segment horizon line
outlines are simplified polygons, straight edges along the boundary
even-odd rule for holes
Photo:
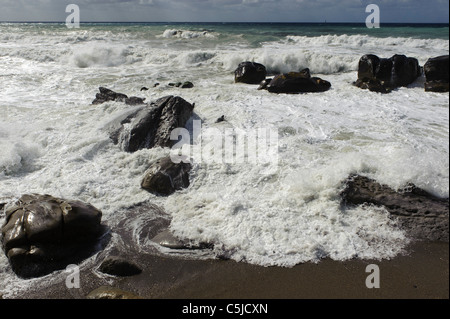
[[[103,23],[153,23],[158,24],[169,23],[199,23],[197,24],[205,23],[228,24],[358,24],[365,25],[365,22],[336,22],[332,21],[314,22],[300,22],[296,21],[286,22],[287,21],[281,22],[267,22],[257,21],[253,22],[243,21],[81,21],[80,24]],[[384,22],[380,25],[387,24],[417,24],[440,25],[450,25],[450,22]],[[16,20],[12,21],[2,20],[0,23],[56,23],[65,24],[67,21],[53,21],[49,20],[45,21],[24,21]]]

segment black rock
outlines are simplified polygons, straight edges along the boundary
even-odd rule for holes
[[[291,72],[286,74],[282,74],[275,77],[267,86],[267,90],[272,93],[285,93],[289,94],[304,93],[310,93],[325,92],[331,88],[331,83],[322,79],[315,77],[310,77],[309,69],[306,69],[300,72]]]
[[[426,78],[425,90],[431,92],[449,92],[449,55],[448,55],[438,57],[429,59],[424,66],[424,71]]]
[[[217,122],[215,123],[220,123],[226,121],[225,118],[225,116],[223,115],[215,121]]]
[[[125,100],[125,103],[128,105],[141,105],[145,104],[145,98],[134,97],[130,97]]]
[[[392,88],[386,85],[385,81],[381,81],[376,79],[372,79],[364,81],[363,81],[359,79],[353,84],[356,86],[362,89],[367,89],[373,92],[384,93],[384,94],[392,92]]]
[[[235,83],[258,84],[266,78],[267,71],[265,66],[261,64],[252,62],[241,62],[235,72]]]
[[[435,92],[444,93],[449,92],[449,82],[441,81],[429,81],[425,83],[425,91],[428,92]]]
[[[125,119],[119,119],[117,123],[113,123],[112,131],[110,136],[115,144],[120,144],[122,149],[127,152],[134,152],[141,149],[157,147],[171,147],[178,141],[171,141],[171,135],[172,131],[177,128],[183,128],[193,114],[194,106],[180,97],[168,96],[160,99],[127,116]],[[127,124],[127,130],[123,127]]]
[[[141,91],[146,91],[150,90],[146,87],[142,87],[140,91],[143,92]]]
[[[123,102],[129,105],[134,105],[145,104],[145,99],[140,98],[136,97],[130,97],[130,98],[126,95],[121,93],[117,93],[109,89],[102,87],[99,88],[100,93],[96,93],[96,98],[92,103],[93,105],[97,105],[105,103],[110,101]]]
[[[261,82],[258,88],[258,90],[263,90],[267,89],[268,86],[273,79],[272,78],[268,78],[262,81]]]
[[[438,198],[412,184],[407,185],[402,191],[396,191],[385,185],[380,184],[368,177],[358,176],[351,176],[345,183],[345,189],[341,194],[342,200],[344,205],[354,205],[371,204],[385,207],[387,211],[398,218],[402,228],[407,230],[410,236],[419,239],[423,239],[431,241],[449,241],[449,199]]]
[[[354,84],[363,89],[368,89],[375,92],[388,93],[398,87],[405,87],[411,84],[420,76],[421,76],[422,70],[417,59],[408,57],[404,55],[395,55],[389,59],[381,58],[375,55],[365,55],[359,60],[358,75],[358,79]]]
[[[172,161],[170,157],[166,157],[155,162],[147,171],[143,180],[142,179],[141,187],[146,190],[155,194],[167,196],[178,190],[189,187],[190,183],[189,178],[189,174],[192,167],[191,164],[181,162],[177,164]]]
[[[52,197],[48,195],[33,195],[23,195],[14,205],[6,207],[6,220],[1,229],[2,235],[2,247],[11,264],[13,271],[19,276],[25,278],[39,277],[64,268],[70,264],[75,264],[88,257],[95,250],[98,243],[98,239],[104,232],[101,222],[102,213],[92,206],[78,201],[69,201]]]
[[[194,86],[195,85],[191,82],[187,81],[188,82],[184,82],[181,86],[181,88],[185,89],[188,88],[193,88]]]

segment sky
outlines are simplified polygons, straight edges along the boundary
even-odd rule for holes
[[[375,4],[380,7],[381,23],[449,23],[449,0],[0,0],[0,21],[51,21],[64,22],[70,13],[66,13],[66,7],[70,4],[76,4],[80,9],[80,16],[81,22],[325,22],[357,22],[364,23],[369,13],[365,12],[366,5]]]

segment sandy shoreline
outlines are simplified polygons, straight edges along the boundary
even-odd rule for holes
[[[247,264],[221,260],[190,260],[151,255],[140,256],[139,264],[145,267],[140,275],[122,278],[111,277],[106,281],[87,270],[81,271],[81,287],[77,289],[67,289],[64,282],[58,283],[43,291],[31,291],[18,299],[85,299],[90,292],[102,286],[109,286],[126,291],[145,299],[357,299],[449,299],[449,243],[439,243],[417,242],[410,245],[406,254],[389,261],[366,261],[354,260],[343,262],[324,260],[317,264],[302,264],[292,268],[271,267],[267,268]],[[380,269],[380,289],[368,289],[365,284],[367,276],[366,267],[370,264],[377,264]]]

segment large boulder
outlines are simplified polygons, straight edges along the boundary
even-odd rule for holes
[[[17,275],[24,278],[39,277],[64,268],[70,264],[75,264],[88,257],[95,249],[99,238],[104,232],[101,222],[102,213],[93,206],[77,201],[70,201],[53,197],[48,195],[33,195],[23,195],[16,203],[5,207],[6,220],[1,229],[2,238],[1,240],[3,249],[9,260],[13,270]]]
[[[141,187],[146,190],[153,193],[167,196],[172,194],[178,190],[189,187],[190,183],[189,178],[189,174],[192,167],[191,164],[181,162],[177,164],[172,161],[170,157],[166,157],[155,162],[146,172],[141,184]]]
[[[93,105],[97,105],[105,103],[110,101],[123,102],[127,104],[128,105],[136,105],[145,104],[145,98],[133,97],[129,97],[126,95],[121,93],[117,93],[109,89],[102,87],[99,88],[100,93],[97,93],[95,99],[92,103]]]
[[[265,87],[269,92],[274,93],[284,93],[289,94],[306,93],[310,93],[325,92],[331,88],[331,83],[322,79],[315,77],[311,77],[309,69],[305,69],[300,72],[291,72],[286,74],[282,74],[275,77]],[[263,88],[264,84],[261,84],[262,89]]]
[[[253,62],[241,62],[235,72],[235,83],[258,84],[266,78],[267,72],[266,67],[261,64]]]
[[[400,87],[405,87],[411,84],[422,74],[422,70],[417,59],[404,56],[406,55],[395,55],[389,59],[381,58],[375,55],[365,55],[359,60],[358,75],[358,79],[355,83],[356,86],[360,88],[382,93],[389,93],[394,89]]]
[[[186,126],[187,122],[193,114],[194,105],[189,103],[180,97],[167,96],[147,105],[123,119],[119,119],[118,123],[114,123],[111,134],[111,138],[115,144],[119,144],[124,151],[129,152],[134,152],[143,149],[147,149],[155,147],[171,147],[178,141],[171,141],[171,135],[172,131],[177,128],[182,128]]]
[[[449,199],[444,199],[438,198],[412,184],[407,185],[402,191],[396,191],[386,185],[383,185],[369,178],[357,175],[358,176],[352,176],[346,181],[344,190],[341,194],[344,205],[357,205],[370,204],[385,207],[388,212],[397,217],[402,227],[407,230],[410,236],[414,238],[432,241],[449,241]]]
[[[449,55],[441,56],[429,59],[424,66],[424,72],[426,77],[425,90],[429,92],[449,92]]]

